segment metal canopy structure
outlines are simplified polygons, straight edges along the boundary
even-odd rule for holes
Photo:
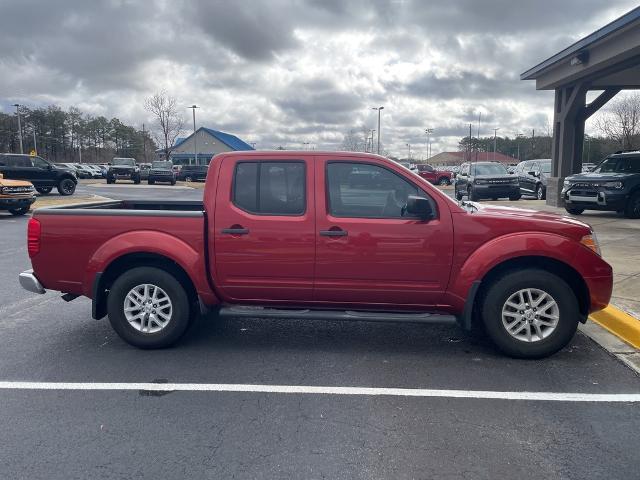
[[[547,188],[547,203],[556,206],[562,206],[561,189],[565,177],[581,171],[585,121],[622,90],[640,88],[640,6],[525,72],[520,76],[521,80],[535,80],[537,90],[555,90],[555,99],[552,153],[552,176],[549,180]],[[602,91],[591,103],[586,104],[586,96],[589,91]]]

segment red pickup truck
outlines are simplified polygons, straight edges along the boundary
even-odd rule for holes
[[[431,183],[435,185],[450,185],[453,181],[454,176],[452,171],[439,170],[430,165],[426,164],[417,164],[418,174],[423,178],[427,180]]]
[[[521,209],[491,207],[469,202],[457,203],[416,174],[381,156],[354,153],[280,152],[235,152],[216,155],[211,163],[202,202],[176,201],[109,201],[36,210],[28,226],[28,249],[33,269],[20,274],[20,282],[27,290],[42,293],[47,289],[63,292],[65,301],[82,295],[92,299],[94,319],[107,315],[114,329],[125,341],[142,348],[166,347],[176,342],[202,309],[215,309],[220,316],[436,323],[457,321],[465,330],[481,322],[496,346],[510,356],[532,358],[554,354],[571,340],[579,321],[608,304],[612,289],[612,269],[600,256],[597,241],[589,226],[573,219]]]

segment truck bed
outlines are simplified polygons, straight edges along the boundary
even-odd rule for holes
[[[104,215],[145,216],[199,216],[204,214],[203,201],[145,200],[109,200],[111,201],[93,202],[54,207],[47,207],[36,210],[38,215],[83,215],[100,216]]]

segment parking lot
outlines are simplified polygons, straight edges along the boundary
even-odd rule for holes
[[[503,478],[636,478],[639,465],[637,457],[638,404],[614,395],[640,393],[638,375],[580,332],[568,348],[547,360],[521,361],[503,357],[481,337],[469,335],[454,327],[365,323],[200,319],[177,348],[157,351],[136,350],[119,339],[106,321],[92,321],[90,300],[80,298],[66,305],[54,291],[40,297],[19,289],[16,274],[29,267],[24,238],[27,218],[1,216],[0,229],[5,247],[0,254],[0,378],[1,466],[3,478],[99,478],[108,471],[109,476],[175,478]],[[123,198],[163,197],[199,199],[203,191],[169,187],[81,186],[77,193]],[[181,391],[153,391],[148,384],[179,383]],[[527,206],[527,202],[501,202],[511,206]],[[523,392],[543,392],[519,399]],[[603,243],[621,239],[620,232]],[[111,385],[95,391],[100,381]],[[573,402],[576,393],[587,394]],[[395,389],[369,391],[362,388]]]

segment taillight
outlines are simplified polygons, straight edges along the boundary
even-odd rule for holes
[[[41,226],[40,222],[37,219],[31,218],[28,223],[27,235],[28,245],[28,253],[31,258],[35,256],[40,250]]]

